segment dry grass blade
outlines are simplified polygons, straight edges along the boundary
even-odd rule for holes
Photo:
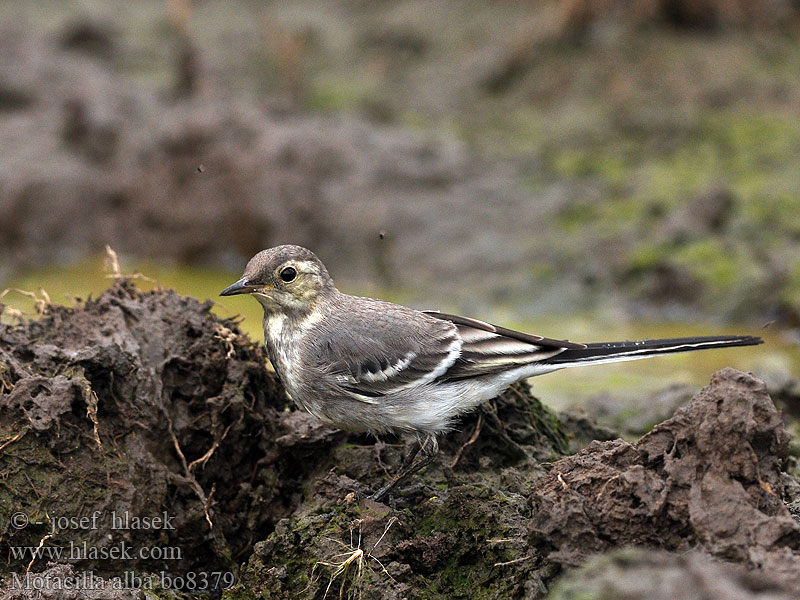
[[[41,286],[39,290],[42,297],[37,296],[36,293],[16,288],[7,288],[0,293],[0,301],[9,293],[13,292],[32,299],[34,303],[34,309],[37,315],[41,316],[46,314],[52,303],[49,295]],[[23,320],[21,311],[4,306],[2,311],[21,321]]]
[[[152,283],[158,283],[153,279],[148,277],[137,271],[129,274],[122,273],[118,255],[109,245],[105,246],[106,257],[104,263],[105,270],[110,272],[104,277],[117,280],[126,279],[138,279]]]

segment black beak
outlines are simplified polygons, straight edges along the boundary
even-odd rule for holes
[[[254,288],[254,286],[248,285],[246,278],[242,278],[236,282],[226,288],[220,292],[219,296],[228,296],[246,293],[250,293]]]

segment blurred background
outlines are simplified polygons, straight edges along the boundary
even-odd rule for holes
[[[780,380],[800,369],[800,5],[794,0],[655,0],[447,1],[63,0],[59,2],[2,1],[0,5],[0,288],[21,288],[66,304],[107,287],[102,258],[107,243],[119,253],[124,273],[136,270],[183,293],[213,300],[220,315],[244,314],[243,327],[256,339],[262,338],[260,307],[249,298],[216,298],[218,291],[238,278],[247,260],[261,249],[284,242],[305,245],[319,254],[343,291],[382,297],[423,308],[453,311],[548,335],[584,341],[736,332],[764,335],[768,345],[555,374],[534,382],[544,399],[557,405],[605,391],[633,395],[672,383],[703,384],[714,370],[727,364]],[[33,300],[13,291],[0,300],[14,310],[35,315]]]

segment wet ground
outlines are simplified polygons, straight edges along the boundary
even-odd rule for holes
[[[564,12],[517,1],[498,4],[408,1],[366,7],[363,2],[137,2],[71,2],[43,4],[9,0],[0,12],[0,282],[33,268],[72,264],[111,245],[123,255],[236,270],[252,253],[287,240],[312,247],[350,288],[378,287],[462,313],[481,313],[501,303],[525,321],[557,311],[616,310],[626,317],[747,321],[797,327],[800,294],[798,172],[800,134],[795,115],[799,92],[793,10],[786,3],[775,21],[752,15],[715,27],[651,14],[643,21],[665,25],[643,29],[621,9],[608,21],[591,12],[592,2],[562,3]]]
[[[646,598],[660,579],[693,578],[713,588],[710,597],[726,598],[726,588],[745,598],[796,596],[800,556],[800,483],[796,471],[797,450],[764,383],[731,368],[716,373],[709,385],[633,444],[616,439],[617,432],[593,424],[591,418],[553,413],[519,384],[462,420],[457,431],[443,437],[440,460],[401,493],[383,505],[361,497],[396,470],[406,446],[402,440],[355,437],[326,427],[289,405],[259,350],[232,322],[213,315],[208,304],[165,290],[141,292],[122,280],[100,296],[72,308],[48,307],[41,320],[0,327],[0,446],[2,549],[5,564],[3,598],[28,598],[34,592],[18,588],[92,574],[107,584],[94,597],[134,598],[136,590],[112,590],[116,579],[172,588],[155,592],[163,597],[217,573],[215,596],[235,578],[225,598],[363,597],[382,598],[538,598],[586,586],[600,594],[603,559],[621,573],[613,585]],[[786,382],[772,392],[784,408],[797,407],[796,385]],[[86,551],[59,560],[56,549],[76,547]],[[40,558],[20,557],[18,548],[39,549]],[[61,591],[57,598],[80,597]],[[112,554],[123,545],[129,554]],[[698,561],[684,558],[691,549]]]

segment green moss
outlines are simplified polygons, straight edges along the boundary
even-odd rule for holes
[[[644,184],[636,194],[643,199],[662,198],[677,208],[680,201],[694,196],[720,181],[726,182],[740,200],[739,208],[747,221],[757,223],[774,222],[796,228],[800,207],[796,200],[800,187],[796,176],[800,151],[800,128],[795,119],[775,114],[752,114],[737,112],[728,112],[702,117],[695,128],[683,139],[679,139],[675,150],[659,157],[646,158],[641,164]]]
[[[374,85],[369,81],[363,78],[338,78],[327,75],[315,78],[311,83],[307,99],[307,103],[310,109],[321,112],[336,112],[354,110],[375,100]]]
[[[360,543],[365,555],[361,574],[357,579],[355,565],[334,579],[328,597],[337,597],[343,581],[343,597],[375,597],[378,590],[386,591],[394,586],[408,584],[423,598],[500,598],[516,596],[539,559],[533,556],[523,561],[512,562],[521,557],[515,552],[527,531],[527,505],[524,498],[512,498],[481,485],[460,485],[443,498],[432,498],[403,511],[379,510],[369,503],[326,503],[313,511],[280,521],[267,540],[257,545],[236,586],[224,593],[225,600],[240,600],[263,597],[298,597],[321,598],[335,570],[330,564],[344,560],[351,549],[348,532],[355,527],[373,541]],[[400,581],[389,576],[369,554],[378,536],[384,554],[378,553],[384,567],[392,561],[409,564],[412,569],[401,572]]]
[[[717,238],[708,238],[676,249],[671,257],[675,263],[686,267],[693,277],[707,284],[711,288],[719,292],[729,291],[739,280],[740,271],[735,261],[730,260],[736,251]]]
[[[645,271],[650,270],[662,264],[669,255],[667,249],[663,246],[659,244],[643,244],[632,251],[627,259],[628,266],[631,270],[640,271]]]
[[[565,177],[595,177],[608,184],[620,184],[629,173],[629,168],[622,156],[602,150],[598,151],[587,149],[567,149],[556,154],[553,158],[550,165],[556,174]]]
[[[597,207],[587,202],[578,202],[561,210],[558,215],[558,225],[561,230],[568,233],[576,233],[582,230],[585,231],[586,227],[597,220]]]
[[[800,309],[800,258],[798,258],[790,270],[784,289],[781,295],[781,299],[788,304]]]

